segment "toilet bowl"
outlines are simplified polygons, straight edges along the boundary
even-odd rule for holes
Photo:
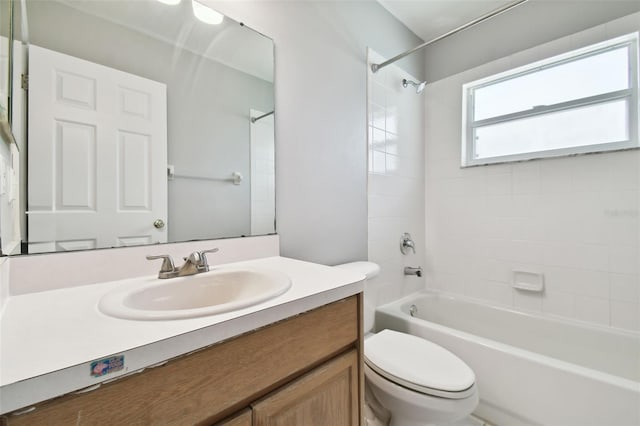
[[[416,336],[391,330],[384,330],[365,339],[365,378],[369,388],[381,405],[391,412],[391,426],[417,426],[446,424],[460,420],[472,413],[478,403],[478,394],[473,371],[461,360],[452,353],[440,346]]]
[[[372,404],[379,404],[391,413],[391,426],[410,426],[443,425],[458,421],[470,415],[476,407],[479,399],[473,371],[458,357],[444,348],[417,336],[392,330],[383,330],[377,333],[372,333],[375,307],[365,301],[365,332],[364,351],[366,391],[365,400]],[[337,266],[362,272],[367,278],[365,285],[365,300],[367,295],[367,287],[379,272],[379,266],[370,262],[356,262]]]

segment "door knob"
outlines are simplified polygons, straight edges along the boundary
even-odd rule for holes
[[[153,224],[155,228],[160,229],[164,227],[165,225],[164,221],[162,219],[158,219],[154,221]]]

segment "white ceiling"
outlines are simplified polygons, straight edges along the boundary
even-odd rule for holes
[[[511,2],[511,0],[395,0],[377,0],[381,5],[417,35],[425,41],[431,40],[476,18]]]

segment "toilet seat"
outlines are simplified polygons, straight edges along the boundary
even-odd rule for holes
[[[472,370],[460,359],[452,353],[440,346],[416,336],[391,330],[384,330],[366,339],[364,353],[365,363],[376,373],[388,380],[401,386],[423,394],[450,399],[460,399],[467,398],[475,392],[475,376]]]

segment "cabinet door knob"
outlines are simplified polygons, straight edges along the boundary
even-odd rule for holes
[[[153,224],[155,228],[160,229],[164,227],[165,226],[165,222],[161,219],[158,219],[154,221]]]

